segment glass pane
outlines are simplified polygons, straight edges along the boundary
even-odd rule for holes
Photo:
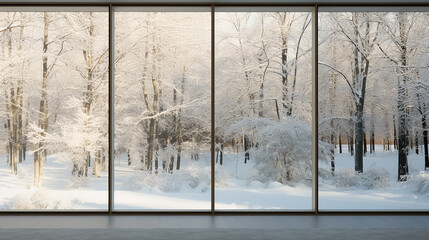
[[[311,12],[216,12],[216,19],[216,140],[216,209],[253,210],[259,209],[312,210],[312,154],[311,99],[312,88],[311,61],[312,38],[311,29]]]
[[[102,12],[89,12],[92,8],[86,8],[84,13],[74,9],[64,8],[64,12],[55,11],[37,12],[29,8],[20,8],[18,13],[5,9],[0,9],[0,50],[1,84],[2,88],[0,102],[1,111],[0,120],[3,126],[0,132],[1,140],[0,161],[0,210],[106,210],[108,198],[107,184],[108,146],[107,140],[108,106],[108,20],[107,8]]]
[[[427,118],[429,102],[427,73],[429,69],[428,47],[427,43],[429,29],[427,13],[403,12],[324,12],[319,14],[319,132],[320,139],[319,182],[320,210],[427,210],[429,206],[428,190],[429,176],[428,172],[429,164],[428,157]]]
[[[210,12],[155,12],[146,7],[140,12],[115,12],[115,132],[114,201],[116,210],[210,210],[210,183],[210,125]]]

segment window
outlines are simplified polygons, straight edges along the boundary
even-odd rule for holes
[[[114,199],[115,203],[114,208],[118,210],[166,210],[210,210],[211,189],[210,168],[210,78],[210,8],[145,8],[115,8],[116,57],[115,64],[115,154],[114,178],[115,186]]]
[[[108,8],[44,8],[42,12],[37,8],[10,8],[0,8],[1,50],[1,84],[2,88],[1,107],[1,120],[4,126],[1,131],[2,142],[1,152],[0,209],[7,210],[106,210],[108,206],[107,201],[108,133]]]
[[[319,189],[320,209],[337,210],[420,210],[428,208],[425,185],[427,177],[427,125],[426,120],[428,99],[426,72],[428,68],[427,35],[428,31],[427,14],[420,9],[394,8],[388,10],[377,8],[358,9],[348,8],[321,8],[319,15],[319,132],[320,141],[319,147],[322,151],[319,162]]]
[[[428,109],[429,39],[429,18],[427,4],[408,6],[363,7],[320,5],[294,6],[284,3],[277,6],[192,3],[188,4],[116,4],[98,3],[57,5],[52,3],[42,7],[26,4],[0,6],[0,120],[4,127],[0,129],[0,212],[70,212],[280,212],[385,211],[429,211]]]
[[[311,9],[293,8],[276,9],[252,8],[241,9],[220,7],[216,13],[216,73],[215,84],[216,100],[215,104],[216,178],[216,209],[222,210],[231,209],[312,210],[312,174],[311,87],[312,75],[305,73],[311,71],[311,52],[312,48],[311,21],[312,17]]]

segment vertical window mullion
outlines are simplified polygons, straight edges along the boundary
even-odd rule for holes
[[[313,9],[312,24],[313,51],[312,54],[312,79],[312,135],[313,135],[312,139],[313,143],[312,146],[313,158],[312,156],[313,164],[313,209],[316,215],[318,212],[318,201],[319,203],[318,194],[318,138],[319,140],[318,131],[318,5],[316,4]]]
[[[109,184],[108,183],[109,188],[108,189],[109,193],[108,206],[108,211],[110,215],[113,211],[113,178],[114,144],[114,16],[113,7],[111,3],[109,6],[109,104],[109,129],[108,133],[109,137],[109,161],[108,165],[109,167],[108,174],[109,174],[108,178]]]
[[[215,212],[215,156],[215,8],[213,3],[211,9],[211,211],[213,215]]]

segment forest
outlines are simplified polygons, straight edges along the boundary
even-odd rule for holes
[[[312,124],[318,124],[319,197],[321,209],[424,210],[429,208],[428,114],[429,110],[429,15],[425,12],[320,12],[318,20],[318,99],[312,99],[313,83],[312,68],[313,64],[312,11],[262,12],[215,12],[215,65],[214,106],[211,105],[211,12],[161,12],[146,10],[131,11],[118,8],[114,14],[114,47],[113,51],[114,75],[114,175],[114,208],[118,210],[210,210],[211,171],[215,171],[215,209],[257,209],[312,210],[312,148],[313,140]],[[0,210],[106,210],[108,201],[109,17],[107,12],[98,8],[93,11],[37,12],[0,12],[0,60],[1,78],[0,119],[4,126],[0,131]],[[215,148],[211,149],[211,120],[215,126]],[[312,123],[312,115],[318,113],[318,123]],[[312,101],[318,101],[319,109],[312,109]],[[211,161],[215,161],[215,169],[211,169]]]
[[[428,129],[427,125],[428,103],[428,70],[429,64],[427,39],[428,35],[428,14],[424,12],[358,12],[336,13],[321,13],[319,19],[319,134],[321,141],[331,145],[331,153],[327,164],[332,176],[337,177],[330,184],[343,187],[358,187],[377,190],[390,187],[392,192],[403,193],[410,190],[423,195],[428,194],[427,171],[429,167],[428,150]],[[343,160],[348,159],[353,163],[345,168],[338,168],[336,163],[344,167]],[[329,175],[327,170],[319,176]],[[410,208],[403,205],[397,208]],[[395,210],[397,206],[389,206]]]

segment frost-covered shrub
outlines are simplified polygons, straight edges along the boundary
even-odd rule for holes
[[[160,172],[157,174],[144,171],[136,171],[135,175],[129,179],[129,184],[132,189],[141,189],[158,190],[162,192],[177,192],[185,190],[199,191],[204,192],[208,190],[210,185],[210,167],[202,168],[193,165],[179,171],[174,171],[173,174],[165,172]]]
[[[385,188],[390,186],[390,179],[388,171],[383,168],[378,167],[372,166],[365,171],[361,173],[357,173],[353,168],[341,168],[336,170],[333,179],[333,184],[338,187],[356,187],[364,189],[374,189]]]
[[[255,156],[250,158],[255,160],[255,172],[251,176],[252,180],[257,180],[262,182],[277,181],[283,184],[305,180],[311,181],[311,174],[312,160],[311,156],[312,150],[312,133],[311,124],[292,118],[288,118],[281,121],[277,121],[261,118],[244,118],[243,120],[232,125],[228,132],[230,137],[239,137],[240,135],[247,134],[253,143],[253,148],[250,154]]]
[[[390,186],[390,176],[389,172],[385,169],[380,167],[372,166],[370,168],[363,172],[364,173],[359,174],[361,178],[361,186],[366,189],[374,189],[385,188]]]
[[[327,180],[331,180],[332,178],[332,173],[330,169],[323,168],[319,168],[318,171],[318,175],[319,179],[323,181]]]
[[[422,171],[417,175],[410,175],[407,181],[407,185],[408,183],[414,190],[415,191],[424,195],[429,195],[429,174],[423,171]]]
[[[354,169],[350,168],[339,168],[341,169],[336,169],[335,174],[333,180],[334,185],[338,187],[349,187],[358,186],[360,183],[359,175],[358,174]]]
[[[60,200],[56,199],[49,194],[49,192],[43,189],[34,188],[30,188],[25,190],[14,197],[9,201],[3,205],[3,209],[27,210],[48,209],[73,209],[77,201],[75,200]]]
[[[61,133],[55,135],[51,135],[52,140],[48,141],[49,145],[55,146],[54,151],[59,152],[58,156],[65,161],[73,165],[73,175],[86,176],[85,171],[87,171],[87,160],[89,155],[93,159],[95,151],[101,150],[103,144],[106,140],[102,130],[105,126],[103,116],[93,113],[89,115],[83,107],[82,100],[71,96],[66,102],[65,108],[73,110],[71,117],[60,119]]]

